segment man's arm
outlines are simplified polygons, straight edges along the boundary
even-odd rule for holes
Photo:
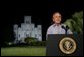
[[[50,26],[47,30],[46,37],[46,41],[48,37],[48,34],[52,34],[52,30]]]

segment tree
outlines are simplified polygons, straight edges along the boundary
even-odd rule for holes
[[[72,15],[72,18],[68,19],[63,23],[67,25],[68,25],[70,29],[74,32],[81,33],[83,33],[83,11],[79,12],[77,12]]]

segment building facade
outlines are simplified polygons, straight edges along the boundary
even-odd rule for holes
[[[14,40],[15,43],[22,42],[22,43],[26,41],[23,40],[27,37],[37,38],[38,41],[42,41],[42,26],[41,25],[37,25],[37,26],[36,28],[34,23],[31,23],[31,16],[24,16],[24,23],[21,23],[21,24],[20,28],[16,23],[13,28],[14,28],[14,32],[15,42]]]

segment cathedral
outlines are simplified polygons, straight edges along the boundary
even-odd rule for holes
[[[14,35],[15,39],[14,43],[19,43],[17,42],[25,43],[24,39],[27,37],[37,38],[38,41],[42,41],[42,26],[41,25],[37,25],[37,26],[36,28],[34,23],[31,23],[31,16],[24,16],[24,23],[21,23],[21,24],[20,28],[16,23],[13,27]]]

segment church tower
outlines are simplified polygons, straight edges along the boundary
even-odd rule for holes
[[[29,24],[31,24],[31,16],[24,16],[24,23]]]
[[[15,42],[15,44],[18,40],[18,25],[16,23],[13,27],[14,32]]]

